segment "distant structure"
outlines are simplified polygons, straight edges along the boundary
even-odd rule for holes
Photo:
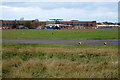
[[[7,28],[16,28],[21,27],[27,25],[27,26],[31,25],[32,28],[45,29],[53,29],[54,27],[55,26],[56,26],[62,29],[96,29],[97,28],[96,21],[81,21],[75,20],[67,21],[63,21],[63,19],[49,19],[54,21],[39,21],[38,19],[32,20],[24,20],[24,18],[20,18],[20,20],[0,20],[0,27]]]
[[[45,29],[54,29],[54,26],[59,25],[60,28],[65,29],[93,29],[97,28],[96,25],[96,21],[80,21],[76,20],[66,21],[59,21],[64,19],[51,19],[49,20],[54,20],[51,25],[50,23],[45,25]]]
[[[24,19],[24,17],[21,17],[20,20],[23,21]]]
[[[120,26],[118,25],[97,25],[97,28],[118,28]]]
[[[48,19],[50,20],[54,20],[55,22],[55,24],[59,24],[59,21],[64,19]]]
[[[64,25],[62,26],[61,27],[61,28],[70,29],[95,29],[96,27],[96,21],[61,21],[58,23]]]
[[[119,28],[120,26],[116,23],[102,22],[104,23],[97,23],[97,28],[101,29],[106,28],[106,29],[109,28]]]
[[[25,26],[28,22],[31,26],[32,27],[34,28],[35,26],[35,20],[25,20],[21,19],[23,20],[0,20],[0,24],[1,22],[0,27],[1,27],[5,29],[7,29],[18,28],[22,26],[25,27]]]

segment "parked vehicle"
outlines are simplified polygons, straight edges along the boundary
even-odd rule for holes
[[[45,25],[45,29],[59,29],[60,30],[61,29],[60,24],[48,24],[50,25]]]

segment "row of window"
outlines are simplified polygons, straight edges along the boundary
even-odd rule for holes
[[[66,24],[66,25],[79,26],[94,26],[91,24]],[[15,25],[15,23],[3,23],[3,26],[10,26]],[[22,23],[16,23],[16,25],[25,25]]]
[[[15,23],[3,23],[3,26],[10,26],[15,25]],[[25,25],[22,23],[16,23],[16,25]]]
[[[65,24],[67,25],[78,26],[94,26],[91,24]]]

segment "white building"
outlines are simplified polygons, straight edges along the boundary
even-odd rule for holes
[[[102,24],[104,25],[97,25],[97,28],[116,28],[120,27],[119,25],[108,25]]]

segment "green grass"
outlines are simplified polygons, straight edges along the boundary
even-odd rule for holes
[[[2,43],[2,56],[3,60],[2,69],[3,70],[2,73],[3,78],[118,78],[118,50],[116,46],[93,46],[81,45],[83,46],[77,45],[56,45],[58,44],[52,45],[35,44],[17,43]]]
[[[38,30],[34,29],[24,30],[15,29],[13,30],[2,30],[2,38],[16,38],[20,39],[18,38],[31,39],[117,39],[118,37],[118,29],[80,29],[74,30],[76,29],[72,30]]]

